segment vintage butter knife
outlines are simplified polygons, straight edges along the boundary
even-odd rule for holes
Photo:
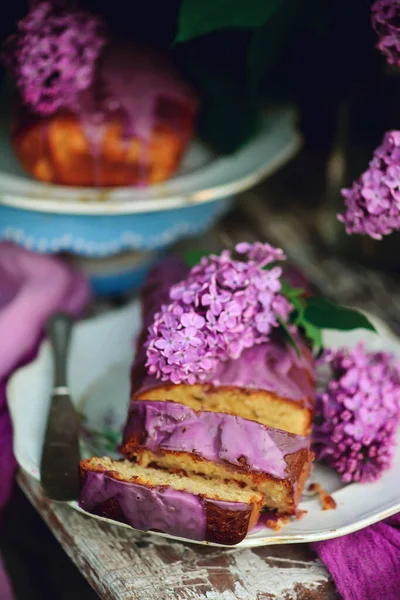
[[[47,330],[53,352],[54,366],[54,376],[53,389],[41,460],[41,484],[46,495],[51,499],[58,501],[70,501],[78,498],[79,490],[79,462],[80,458],[79,439],[79,419],[70,397],[67,381],[66,371],[69,346],[73,323],[72,318],[65,314],[56,314],[49,320]]]

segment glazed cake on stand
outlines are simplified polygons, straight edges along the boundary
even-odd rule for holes
[[[42,181],[64,185],[98,187],[150,185],[166,179],[175,172],[193,135],[198,103],[195,93],[182,79],[167,55],[141,45],[113,38],[99,16],[60,0],[56,3],[45,2],[33,3],[26,17],[18,22],[16,31],[6,42],[2,58],[17,86],[18,94],[11,138],[14,151],[28,173]]]

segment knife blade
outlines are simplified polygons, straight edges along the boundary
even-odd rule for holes
[[[69,315],[60,313],[52,316],[47,324],[47,331],[53,354],[54,370],[53,388],[41,460],[41,485],[47,497],[56,501],[70,501],[78,498],[79,492],[79,463],[80,459],[79,436],[80,425],[77,413],[71,400],[67,382],[67,365],[73,320]]]

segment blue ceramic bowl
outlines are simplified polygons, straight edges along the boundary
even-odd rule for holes
[[[144,281],[150,268],[170,245],[182,238],[198,235],[211,228],[221,215],[227,211],[232,201],[230,197],[218,201],[165,211],[120,215],[101,216],[95,215],[75,215],[29,211],[0,205],[0,239],[11,240],[31,250],[48,253],[64,252],[82,257],[97,259],[97,264],[93,273],[89,269],[87,274],[94,292],[98,296],[107,296],[118,295],[140,288]],[[126,260],[121,268],[118,263],[120,254],[136,251],[131,265]],[[115,265],[109,259],[115,256]]]
[[[48,253],[66,252],[87,257],[108,257],[128,251],[161,251],[180,239],[201,234],[212,226],[230,207],[232,199],[226,198],[213,202],[188,206],[174,210],[120,215],[76,215],[31,211],[0,205],[0,239],[11,240],[31,250]]]
[[[117,293],[140,285],[150,265],[171,245],[180,239],[198,235],[209,229],[229,208],[235,195],[255,184],[285,163],[298,149],[300,142],[295,123],[295,115],[289,108],[266,115],[256,136],[231,156],[215,156],[197,140],[193,141],[176,176],[165,182],[146,188],[77,188],[45,184],[31,179],[23,172],[9,144],[9,132],[0,125],[0,239],[12,240],[28,249],[49,253],[67,252],[85,259],[98,259],[98,264],[91,263],[88,274],[97,293]],[[139,253],[130,260],[120,259],[123,253]],[[115,265],[109,262],[110,257],[116,257]]]

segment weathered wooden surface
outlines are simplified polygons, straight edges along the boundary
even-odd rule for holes
[[[160,537],[139,533],[98,521],[80,514],[67,506],[51,502],[44,498],[38,483],[29,476],[21,472],[18,476],[18,483],[51,529],[67,553],[102,599],[111,600],[333,600],[338,598],[334,585],[324,567],[305,545],[272,546],[250,550],[222,549],[168,541]]]

